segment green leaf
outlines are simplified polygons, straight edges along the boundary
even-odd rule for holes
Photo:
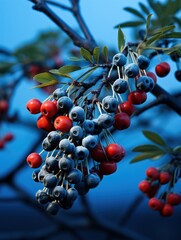
[[[121,53],[125,45],[125,38],[124,34],[121,29],[119,26],[118,33],[118,48]]]
[[[124,10],[125,10],[140,18],[144,20],[145,20],[144,16],[137,10],[131,7],[125,7]]]
[[[83,58],[75,57],[70,57],[69,60],[72,61],[83,61],[84,59]]]
[[[147,138],[153,142],[161,146],[166,147],[167,146],[165,142],[157,133],[150,131],[145,130],[143,131],[142,131],[145,137]]]
[[[147,16],[146,25],[146,30],[147,36],[149,31],[151,20],[152,14],[150,14]]]
[[[163,151],[164,152],[162,149],[157,146],[149,144],[144,144],[146,145],[141,145],[136,147],[133,149],[131,150],[134,152],[144,152],[147,153],[145,152],[158,151]]]
[[[137,156],[130,161],[130,163],[133,163],[145,160],[149,160],[149,159],[153,160],[157,160],[158,159],[165,154],[163,151],[155,151],[151,152],[143,153]]]
[[[62,67],[58,69],[59,73],[65,74],[76,71],[81,69],[81,67],[76,65],[64,65],[66,66],[62,66]]]
[[[145,45],[149,45],[158,40],[159,40],[162,34],[163,33],[158,33],[156,34],[151,37],[147,39],[145,43],[147,44]]]
[[[95,47],[97,48],[94,48],[93,52],[93,56],[96,63],[98,64],[99,63],[100,51],[100,47]]]
[[[54,85],[59,83],[58,80],[54,79],[50,80],[49,82],[43,83],[33,87],[34,88],[40,88]]]
[[[58,82],[56,78],[51,74],[47,72],[43,72],[45,73],[40,73],[34,76],[33,79],[40,83],[44,83],[42,84],[47,83],[48,83],[54,80],[55,82],[56,80],[58,84]]]
[[[139,5],[141,9],[144,13],[148,15],[150,12],[149,10],[143,3],[139,2]]]
[[[171,33],[164,34],[159,38],[161,39],[166,38],[164,39],[169,38],[181,38],[181,32],[173,32]]]
[[[72,77],[68,74],[64,73],[60,73],[58,69],[53,69],[49,70],[50,73],[63,77],[64,77],[72,79]]]
[[[91,68],[90,69],[78,77],[76,80],[77,81],[81,79],[80,83],[81,82],[82,82],[90,76],[98,67],[96,66]]]
[[[104,46],[102,50],[102,53],[106,61],[107,63],[108,61],[108,47],[106,46]]]
[[[80,49],[80,53],[83,58],[88,61],[92,63],[93,63],[93,61],[91,53],[87,50],[85,48],[81,47]]]
[[[155,30],[154,29],[154,33],[157,33],[155,34],[160,33],[164,33],[168,31],[172,31],[175,27],[174,25],[169,25],[171,26],[167,26],[159,28]]]
[[[115,26],[114,28],[118,28],[121,27],[119,28],[128,27],[135,27],[145,24],[145,21],[126,21],[128,22],[121,23]]]

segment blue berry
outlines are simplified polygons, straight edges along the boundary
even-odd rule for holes
[[[125,68],[125,73],[128,77],[132,78],[136,77],[139,73],[139,69],[137,64],[133,63],[128,64]]]
[[[77,183],[81,182],[82,178],[82,172],[78,169],[72,169],[67,176],[67,181],[68,179],[69,183],[73,184],[77,184]]]
[[[43,140],[42,144],[42,148],[46,151],[51,151],[55,149],[56,148],[56,144],[53,144],[49,142],[47,137]]]
[[[45,169],[41,169],[38,174],[38,178],[39,182],[43,182],[43,180],[46,174],[48,174],[48,173]]]
[[[124,66],[126,64],[127,60],[126,56],[122,53],[117,53],[119,54],[114,55],[113,60],[113,64],[117,66]]]
[[[126,92],[128,88],[128,84],[126,80],[120,78],[118,79],[113,83],[113,87],[114,91],[121,94],[121,93],[125,93]]]
[[[83,108],[79,106],[76,106],[72,108],[69,114],[69,118],[76,122],[83,122],[85,117],[85,112]]]
[[[73,188],[69,188],[67,191],[66,199],[70,201],[76,201],[74,200],[78,197],[78,193],[77,189]]]
[[[106,112],[111,113],[115,112],[116,111],[118,106],[118,102],[114,97],[110,96],[107,96],[103,98],[102,103],[103,108]]]
[[[56,173],[58,173],[59,169],[58,165],[58,161],[55,157],[51,156],[47,158],[46,158],[45,162],[46,168],[49,172],[51,172],[55,174]]]
[[[37,201],[41,204],[47,204],[49,201],[49,197],[46,192],[42,191],[44,190],[39,190],[36,192],[36,196],[35,194]]]
[[[47,212],[52,215],[56,215],[58,212],[60,208],[59,204],[55,202],[50,202],[52,203],[49,203],[46,209]]]
[[[150,77],[146,76],[142,76],[138,78],[135,83],[136,83],[136,86],[137,90],[142,91],[148,92],[152,90],[154,88],[155,84],[154,80]]]
[[[60,112],[64,113],[68,113],[73,106],[73,102],[72,101],[69,97],[65,96],[61,97],[60,97],[57,102],[57,106],[60,111]]]
[[[71,158],[67,157],[62,157],[61,159],[60,157],[59,163],[59,167],[62,171],[67,172],[71,171],[72,170],[74,166],[74,162]]]
[[[36,169],[37,170],[34,170],[32,174],[32,178],[35,182],[39,182],[38,177],[38,173],[39,175],[40,170]]]
[[[65,188],[61,186],[57,186],[53,189],[52,193],[53,197],[58,200],[63,201],[66,196],[67,192]]]
[[[88,188],[94,188],[98,186],[100,182],[100,178],[97,174],[91,173],[92,174],[88,174],[85,178],[85,184],[86,184]]]
[[[92,149],[97,145],[98,141],[98,136],[96,135],[90,135],[86,136],[86,137],[82,139],[82,146],[83,146],[89,149],[89,150]]]
[[[85,147],[81,146],[77,146],[75,149],[75,156],[77,160],[82,160],[86,159],[89,155],[89,150]]]
[[[138,66],[140,69],[144,69],[148,68],[148,67],[150,63],[150,59],[142,55],[140,55],[137,60]]]
[[[79,182],[81,183],[75,184],[76,185],[74,186],[77,190],[79,195],[84,195],[89,192],[89,188],[87,186],[84,181]]]
[[[61,139],[61,136],[59,132],[55,131],[52,131],[48,133],[47,138],[49,142],[50,143],[54,145],[58,145]]]
[[[112,115],[104,114],[100,114],[102,115],[99,115],[98,119],[98,123],[102,129],[105,129],[111,127],[114,123],[114,117],[110,116]]]
[[[79,126],[73,126],[70,130],[69,135],[70,133],[70,137],[74,140],[81,140],[82,139],[84,134],[83,129]]]
[[[93,120],[86,119],[86,121],[85,119],[82,125],[82,127],[86,133],[93,134],[94,132],[94,128],[95,124]]]
[[[55,187],[57,183],[57,180],[56,176],[50,173],[46,174],[43,180],[43,183],[45,187],[50,188],[54,188]]]
[[[53,93],[53,97],[56,101],[57,100],[61,97],[63,96],[67,96],[66,90],[62,90],[61,88],[57,88]]]
[[[62,152],[66,154],[69,154],[74,153],[75,149],[75,147],[73,143],[72,143],[67,139],[62,139],[59,144],[59,147]]]

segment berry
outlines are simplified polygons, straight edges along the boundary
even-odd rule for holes
[[[121,112],[122,113],[117,113],[114,117],[115,120],[113,125],[115,129],[122,130],[128,128],[130,125],[130,118],[127,113]]]
[[[111,144],[109,144],[105,149],[107,157],[108,157],[109,161],[113,161],[118,162],[123,159],[123,158],[125,155],[125,151],[123,147],[122,146],[115,143]]]
[[[157,79],[156,75],[152,72],[147,72],[146,75],[151,78],[153,79],[155,84],[157,83]]]
[[[149,167],[146,171],[146,176],[152,180],[158,180],[159,179],[159,175],[160,175],[158,170],[154,167]]]
[[[94,128],[95,124],[93,120],[86,119],[86,121],[85,119],[82,125],[82,127],[87,134],[90,133],[88,134],[93,134],[94,132]]]
[[[98,122],[98,123],[102,129],[104,129],[108,128],[112,126],[114,122],[114,117],[110,116],[112,115],[104,114],[100,114],[97,120]]]
[[[53,93],[53,98],[56,100],[58,100],[60,97],[67,96],[67,95],[66,91],[61,89],[62,88],[57,88]]]
[[[61,134],[60,136],[59,132],[55,131],[50,131],[52,132],[48,133],[47,138],[49,142],[50,143],[56,146],[57,145],[58,145],[61,139]]]
[[[57,102],[57,106],[61,113],[68,113],[72,107],[73,106],[73,102],[72,101],[69,97],[65,96],[63,96],[59,98]]]
[[[62,152],[66,154],[70,154],[74,152],[75,151],[75,147],[73,143],[72,143],[67,139],[62,139],[59,144],[59,147]]]
[[[71,140],[81,140],[83,138],[84,132],[83,134],[83,129],[79,126],[74,126],[70,129],[70,133],[69,133],[71,138],[73,139]]]
[[[64,133],[69,132],[72,126],[72,121],[69,117],[65,116],[58,116],[54,121],[54,125],[55,129],[60,131]]]
[[[114,55],[113,60],[113,64],[115,64],[117,66],[124,66],[126,64],[127,60],[126,56],[122,53],[117,53],[119,54]]]
[[[164,204],[163,203],[160,199],[154,198],[152,198],[150,199],[148,204],[150,208],[154,210],[159,211],[162,209]]]
[[[79,183],[74,185],[76,186],[74,186],[77,190],[79,195],[86,195],[84,194],[88,193],[89,189],[85,183],[86,182],[82,181]]]
[[[47,117],[51,117],[50,118],[54,116],[57,112],[58,110],[55,104],[51,101],[44,101],[46,102],[42,103],[40,110],[42,114],[43,115]]]
[[[109,175],[113,173],[117,170],[117,165],[115,161],[108,161],[110,162],[106,161],[103,161],[99,166],[100,172],[104,175]]]
[[[103,149],[100,145],[96,145],[96,146],[95,148],[91,150],[91,156],[95,161],[99,162],[106,161],[106,155],[105,148],[103,151]]]
[[[127,102],[124,102],[118,105],[118,109],[117,113],[119,113],[121,110],[121,112],[125,112],[126,113],[130,116],[134,113],[135,109],[134,105],[130,102],[129,101],[125,101]]]
[[[87,136],[82,139],[82,146],[83,146],[89,149],[90,150],[94,148],[95,148],[96,144],[97,146],[98,140],[97,135],[89,135]]]
[[[164,204],[164,205],[160,213],[161,213],[162,216],[169,216],[173,215],[174,211],[173,205],[172,207],[170,204]]]
[[[58,200],[63,201],[65,199],[67,192],[65,188],[61,186],[57,186],[53,189],[52,193],[53,197]]]
[[[170,71],[170,65],[166,62],[161,62],[160,64],[156,65],[155,70],[155,71],[157,75],[157,76],[162,77],[163,77],[167,76]]]
[[[107,96],[103,98],[102,103],[103,108],[106,112],[111,113],[115,112],[118,106],[118,102],[114,97],[110,96]]]
[[[58,162],[58,161],[55,157],[51,156],[50,156],[46,158],[45,163],[46,167],[49,172],[56,173],[59,171]]]
[[[49,198],[47,194],[47,193],[42,190],[38,190],[36,193],[35,198],[36,196],[37,201],[41,204],[47,204],[49,200]]]
[[[49,203],[46,209],[47,212],[52,215],[56,215],[58,213],[59,209],[60,208],[58,203],[54,202],[50,202],[52,203]]]
[[[138,186],[140,190],[144,193],[148,193],[150,190],[151,186],[150,182],[146,181],[148,180],[144,180],[140,182]]]
[[[171,177],[169,173],[167,172],[160,172],[159,178],[160,184],[167,184],[171,179]]]
[[[42,148],[46,151],[51,151],[55,149],[57,145],[53,144],[49,142],[47,137],[43,140],[42,144]]]
[[[41,104],[42,104],[39,100],[34,98],[34,99],[29,100],[26,105],[26,107],[31,114],[36,114],[40,113]]]
[[[32,168],[36,168],[40,167],[42,163],[42,159],[40,155],[38,153],[34,152],[30,154],[29,154],[26,160],[30,167]]]
[[[5,146],[5,140],[4,139],[0,139],[0,149],[3,149]]]
[[[74,163],[72,159],[68,157],[63,157],[61,158],[60,158],[59,162],[59,166],[60,170],[64,171],[65,172],[70,172],[73,168],[74,167]]]
[[[78,106],[76,106],[72,108],[69,114],[70,119],[71,119],[76,122],[83,122],[85,117],[85,112],[83,108]]]
[[[140,55],[139,57],[138,55],[137,64],[138,62],[138,66],[140,69],[144,69],[148,68],[148,67],[150,63],[150,59],[142,55]]]
[[[55,187],[57,183],[57,179],[55,175],[50,173],[49,173],[45,175],[43,181],[44,186],[48,188],[54,188]]]
[[[142,91],[148,92],[152,90],[153,89],[155,85],[154,80],[150,77],[146,76],[143,76],[139,77],[135,83],[137,90]]]
[[[47,116],[41,115],[40,115],[37,121],[37,127],[41,129],[49,132],[54,130],[54,127],[52,122],[51,119],[46,117]]]
[[[145,102],[147,98],[147,95],[145,91],[132,91],[134,92],[130,92],[130,94],[128,96],[128,101],[135,105],[137,105],[141,104]]]
[[[90,169],[90,173],[93,173],[98,175],[100,179],[100,182],[103,178],[103,174],[99,171],[101,170],[99,170],[94,167]]]
[[[68,202],[71,202],[75,201],[78,196],[78,193],[77,189],[71,187],[71,189],[70,187],[67,191],[67,194],[65,200],[67,201],[68,199]]]
[[[88,174],[85,178],[85,184],[86,184],[88,188],[94,188],[98,186],[100,182],[100,177],[95,173],[92,173]]]
[[[148,192],[146,192],[146,196],[149,198],[151,198],[155,196],[159,189],[159,185],[151,185],[151,186]]]
[[[175,77],[180,83],[181,79],[181,70],[176,70],[175,73]]]
[[[34,170],[32,174],[32,178],[35,182],[39,182],[38,177],[38,173],[39,175],[40,170],[36,170],[38,169]]]
[[[2,99],[1,101],[0,99],[0,113],[6,113],[8,111],[9,105],[7,101]]]
[[[114,91],[121,94],[121,93],[125,93],[127,91],[128,87],[128,82],[124,79],[118,78],[120,79],[118,79],[113,83],[113,87]]]
[[[89,154],[89,150],[85,147],[81,146],[77,146],[75,149],[75,155],[77,160],[83,160],[87,158]]]
[[[3,136],[4,141],[7,141],[5,142],[13,140],[14,136],[12,133],[6,133],[4,137]]]
[[[77,183],[81,182],[82,178],[82,176],[83,176],[81,171],[78,169],[72,169],[67,176],[67,181],[68,179],[69,183],[73,184],[77,184]]]
[[[125,68],[125,73],[129,78],[133,78],[137,76],[139,74],[139,70],[138,65],[134,63],[132,63],[128,64]]]
[[[179,205],[181,202],[181,196],[179,194],[169,193],[167,196],[167,203],[171,205]]]

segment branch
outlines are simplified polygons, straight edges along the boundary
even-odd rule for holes
[[[76,46],[85,48],[86,49],[91,52],[92,52],[96,45],[94,41],[91,41],[83,38],[78,34],[65,22],[52,11],[47,5],[45,1],[41,0],[40,1],[36,0],[29,0],[34,3],[36,4],[32,7],[36,10],[42,12],[46,15],[58,26],[71,38],[73,42]]]

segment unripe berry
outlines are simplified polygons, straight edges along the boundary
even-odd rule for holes
[[[34,152],[35,153],[31,153],[30,156],[29,154],[26,160],[30,167],[32,168],[36,168],[40,167],[42,163],[42,159],[40,155],[38,153]]]
[[[40,113],[40,109],[42,104],[39,100],[34,98],[34,99],[29,100],[26,105],[26,107],[31,114],[36,114]]]
[[[127,60],[126,56],[122,53],[117,53],[119,54],[114,55],[113,60],[113,64],[115,64],[117,66],[124,66],[126,64]]]
[[[170,66],[167,62],[163,62],[161,63],[157,65],[156,64],[155,71],[157,75],[157,76],[162,77],[163,77],[167,76],[170,71]]]
[[[139,70],[138,65],[134,63],[132,63],[128,64],[125,68],[125,73],[129,78],[133,78],[137,76],[139,74]]]
[[[142,55],[140,55],[139,57],[138,55],[137,63],[138,61],[138,66],[140,69],[144,69],[148,68],[148,67],[150,63],[150,59]]]
[[[146,176],[149,178],[151,178],[151,180],[155,180],[159,179],[159,173],[158,169],[157,169],[154,167],[149,167],[146,171]]]

